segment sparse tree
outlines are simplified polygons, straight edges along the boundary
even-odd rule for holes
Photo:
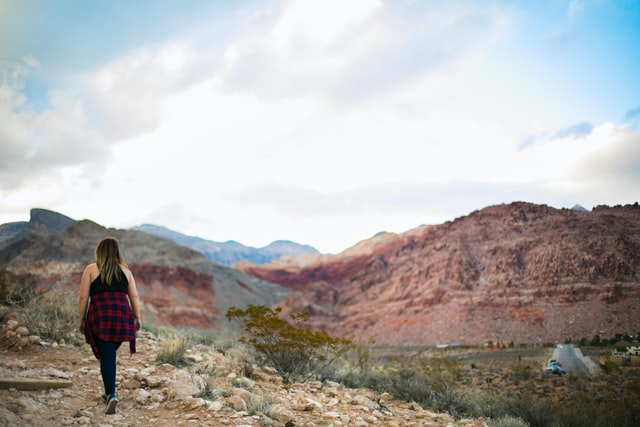
[[[309,318],[308,312],[290,314],[290,323],[278,316],[283,309],[279,307],[272,309],[265,306],[248,305],[246,311],[232,306],[227,312],[226,316],[228,320],[239,319],[243,324],[243,328],[246,334],[239,340],[250,345],[256,353],[260,361],[273,367],[280,375],[285,383],[308,379],[328,366],[338,358],[343,356],[352,346],[352,342],[348,339],[331,337],[326,331],[313,331],[303,325]]]

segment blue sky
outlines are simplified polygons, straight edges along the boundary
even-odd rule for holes
[[[323,252],[338,252],[381,231],[402,232],[422,224],[439,224],[490,205],[524,201],[562,207],[627,204],[640,201],[640,19],[640,1],[573,0],[507,1],[254,0],[238,1],[0,1],[0,223],[27,220],[31,207],[42,207],[118,229],[149,222],[216,241],[234,240],[257,248],[280,238],[312,245]]]

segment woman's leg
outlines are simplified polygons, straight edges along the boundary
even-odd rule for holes
[[[96,340],[100,353],[100,367],[105,393],[107,398],[115,394],[116,366],[116,354],[117,350],[121,344],[120,342],[116,342],[102,341],[98,339]]]

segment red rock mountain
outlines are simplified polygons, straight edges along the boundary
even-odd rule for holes
[[[283,258],[266,265],[254,265],[244,262],[236,264],[235,268],[265,281],[277,283],[297,291],[284,302],[285,312],[308,310],[312,313],[311,326],[365,342],[371,338],[380,344],[428,345],[457,342],[475,344],[488,341],[541,342],[561,342],[568,338],[611,337],[617,333],[637,334],[640,330],[640,208],[638,204],[612,207],[600,206],[591,211],[556,209],[546,206],[518,202],[506,205],[492,206],[440,225],[419,227],[402,234],[382,233],[337,255],[306,255],[296,258]]]
[[[40,209],[32,209],[30,222],[0,225],[0,269],[4,268],[12,276],[14,281],[31,284],[38,294],[60,287],[77,291],[83,269],[89,263],[94,261],[93,251],[99,240],[106,236],[116,237],[119,241],[126,261],[135,277],[142,304],[143,323],[159,326],[192,327],[222,332],[230,325],[224,315],[230,306],[244,307],[249,304],[273,305],[292,293],[287,288],[255,278],[230,268],[213,263],[200,253],[176,244],[168,240],[139,231],[108,229],[88,220],[76,221],[57,213]]]

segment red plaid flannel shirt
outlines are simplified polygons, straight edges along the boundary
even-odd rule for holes
[[[126,292],[118,291],[112,292],[103,292],[92,295],[84,326],[84,331],[86,342],[90,344],[94,355],[97,359],[101,359],[95,339],[99,339],[103,341],[122,342],[127,340],[130,344],[130,354],[136,353],[135,342],[136,331],[134,318]]]

